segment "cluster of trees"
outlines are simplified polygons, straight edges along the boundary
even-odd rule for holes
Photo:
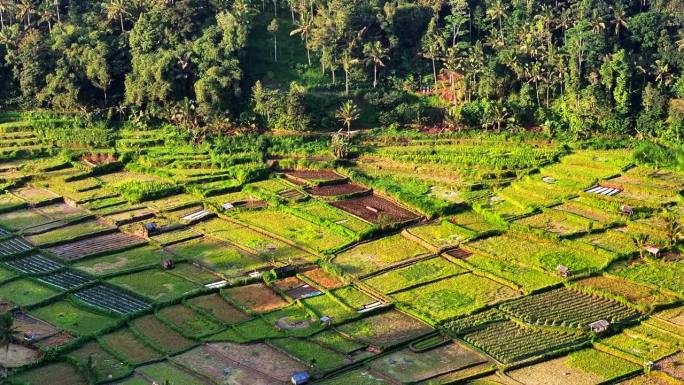
[[[107,109],[121,115],[144,114],[192,126],[227,119],[256,122],[262,127],[303,130],[337,123],[333,112],[348,98],[375,113],[380,124],[406,123],[499,129],[510,127],[539,127],[551,131],[626,133],[681,140],[684,135],[684,5],[682,0],[270,0],[102,0],[82,2],[70,0],[0,0],[0,78],[9,86],[2,90],[4,100],[27,105],[66,109]],[[284,67],[303,67],[301,79],[279,83],[262,73],[246,78],[245,55],[248,39],[251,45],[271,46],[269,57],[259,57],[275,72]],[[296,39],[303,49],[299,63],[284,60],[281,39]],[[335,99],[334,108],[321,101]],[[419,89],[437,98],[418,95]],[[323,105],[329,110],[327,114],[319,112]]]

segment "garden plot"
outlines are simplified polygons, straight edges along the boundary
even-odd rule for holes
[[[193,346],[195,343],[183,336],[160,321],[153,315],[146,315],[131,321],[131,327],[134,333],[142,338],[147,343],[154,347],[158,350],[168,354],[172,354],[186,350]]]
[[[4,268],[0,267],[0,283],[2,283],[13,279],[17,277],[17,275],[14,271]]]
[[[75,305],[68,301],[64,300],[51,303],[51,304],[31,310],[30,314],[49,323],[78,336],[89,336],[94,334],[101,330],[111,327],[116,324],[117,320],[112,316],[90,311]]]
[[[143,221],[152,218],[156,217],[156,211],[151,209],[145,208],[137,208],[139,209],[127,210],[129,211],[118,212],[106,215],[105,218],[113,222],[116,226],[120,226],[132,223]]]
[[[33,347],[11,342],[7,342],[3,348],[4,352],[0,357],[0,364],[4,368],[17,368],[38,362],[41,358],[43,352]]]
[[[467,270],[441,257],[429,258],[431,259],[422,260],[410,265],[396,269],[365,279],[364,283],[381,292],[387,294],[398,292],[411,287],[446,278],[461,274],[467,273]]]
[[[658,362],[658,366],[659,370],[676,379],[684,382],[684,365],[682,365],[684,362],[684,353],[679,353],[669,357],[662,361]]]
[[[190,229],[185,228],[181,228],[177,230],[168,231],[164,231],[150,236],[152,240],[163,246],[169,246],[175,244],[184,242],[203,237],[203,234],[197,232]]]
[[[200,289],[203,286],[167,272],[155,268],[134,273],[117,276],[106,280],[111,284],[120,286],[146,297],[155,302],[163,302],[179,298],[186,294]]]
[[[266,208],[264,209],[238,212],[234,214],[234,218],[240,221],[262,229],[274,235],[282,237],[302,246],[310,248],[319,252],[335,250],[350,244],[353,240],[349,234],[311,222],[285,211],[274,208]]]
[[[112,252],[119,250],[133,247],[145,243],[144,239],[125,233],[116,232],[75,241],[46,248],[47,251],[62,259],[69,261],[75,261],[90,256]]]
[[[638,262],[630,264],[621,264],[610,267],[609,273],[630,281],[643,284],[656,286],[674,293],[681,297],[684,296],[684,281],[680,278],[684,276],[684,262],[666,262],[653,260],[655,261]]]
[[[25,187],[12,191],[13,194],[27,202],[31,205],[36,206],[44,205],[44,204],[58,200],[60,196],[46,189],[41,188],[29,187]]]
[[[620,229],[615,230],[610,230],[593,234],[588,234],[577,239],[578,240],[610,252],[616,253],[623,256],[631,255],[638,252],[638,248],[634,244],[630,236]]]
[[[65,203],[57,203],[50,205],[40,207],[35,210],[49,217],[54,220],[65,221],[69,221],[87,216],[88,212],[74,205],[69,204]]]
[[[67,345],[73,342],[76,338],[75,336],[69,333],[61,331],[51,336],[36,342],[35,345],[42,350],[45,351],[62,347]]]
[[[138,268],[146,266],[158,266],[163,259],[172,257],[163,250],[151,245],[143,246],[112,254],[79,260],[71,266],[77,269],[97,276],[107,275]]]
[[[69,270],[64,271],[36,278],[37,280],[44,283],[65,291],[68,291],[92,281],[92,278],[82,273]]]
[[[531,267],[539,267],[552,274],[556,274],[557,265],[562,265],[570,268],[573,273],[577,273],[585,271],[604,268],[618,256],[601,249],[592,247],[584,243],[567,241],[557,242],[529,234],[510,232],[504,235],[500,235],[469,243],[467,247],[497,257],[505,262],[519,263]]]
[[[370,191],[369,189],[360,185],[353,183],[339,183],[337,184],[333,184],[319,185],[311,187],[306,188],[306,190],[309,194],[326,197],[343,196],[341,195],[359,194]]]
[[[308,337],[309,340],[320,345],[341,353],[348,355],[366,348],[366,345],[362,344],[344,336],[333,329],[327,329]]]
[[[187,304],[192,307],[197,308],[215,318],[221,322],[228,325],[236,324],[248,320],[250,317],[230,304],[218,293],[214,293],[197,297],[187,300]]]
[[[309,309],[315,313],[319,319],[323,317],[330,317],[333,323],[338,323],[353,318],[358,317],[359,315],[354,307],[343,305],[340,300],[328,294],[324,294],[313,297],[306,298],[301,300],[302,305],[306,308]]]
[[[163,356],[158,352],[144,343],[129,329],[122,329],[115,332],[107,334],[99,338],[100,344],[108,349],[114,350],[121,357],[125,357],[127,363],[131,365],[139,365],[143,363],[160,359]]]
[[[305,282],[296,277],[288,277],[274,282],[274,284],[280,291],[285,293],[287,296],[296,300],[316,296],[322,294],[317,288],[313,287]]]
[[[136,371],[140,373],[141,377],[136,377],[136,379],[145,378],[139,382],[125,382],[118,385],[147,385],[151,384],[192,385],[205,385],[209,384],[205,380],[201,379],[196,375],[180,367],[167,362],[162,362],[136,369]]]
[[[27,236],[27,240],[36,245],[43,245],[43,246],[67,242],[71,240],[82,239],[91,236],[96,236],[102,234],[114,232],[116,228],[99,220],[94,220],[57,228],[40,234]]]
[[[594,347],[599,350],[640,365],[646,362],[656,362],[679,351],[677,344],[669,336],[664,335],[662,339],[650,335],[646,335],[639,333],[639,328],[627,329],[622,333],[608,337],[594,343]]]
[[[284,307],[289,303],[277,294],[270,288],[264,284],[259,283],[249,285],[225,289],[225,294],[233,301],[242,308],[259,313],[264,313]]]
[[[268,385],[289,383],[291,375],[295,372],[307,370],[307,366],[283,353],[264,344],[239,345],[231,343],[212,343],[196,349],[177,357],[177,360],[204,374],[220,383],[234,383],[238,385]],[[218,368],[232,368],[237,370],[228,371],[229,380],[225,380],[226,372]]]
[[[472,274],[462,274],[454,277],[441,280],[394,294],[394,298],[405,306],[415,309],[422,314],[437,322],[441,322],[452,318],[473,312],[485,306],[494,304],[520,295],[520,292],[490,279]]]
[[[527,293],[558,284],[563,280],[556,274],[550,274],[538,268],[525,266],[508,260],[504,261],[496,257],[490,256],[480,253],[475,253],[468,256],[464,264],[476,272],[486,275],[490,274],[500,278],[523,290],[526,294]]]
[[[27,205],[22,200],[8,193],[0,195],[0,212],[7,212],[16,210],[24,207]]]
[[[382,349],[386,349],[417,338],[432,332],[432,328],[418,320],[395,310],[390,310],[338,326],[334,328],[344,336],[353,340],[358,341],[367,345],[373,345]]]
[[[236,277],[241,276],[248,272],[261,268],[268,265],[264,260],[234,247],[226,242],[207,237],[200,239],[173,245],[166,249],[171,253],[180,257],[189,259],[220,273],[228,277]]]
[[[361,310],[366,309],[366,305],[377,304],[378,302],[375,298],[361,291],[353,286],[349,285],[330,291],[330,294],[348,306],[354,309]]]
[[[322,219],[343,227],[357,234],[364,234],[371,230],[374,227],[369,223],[357,218],[344,211],[323,202],[316,200],[311,200],[304,202],[289,206],[296,210],[305,213],[304,215],[313,215],[314,217]]]
[[[398,351],[369,362],[370,368],[402,383],[416,383],[434,378],[439,376],[456,372],[474,366],[484,364],[489,361],[485,356],[459,343],[449,343],[422,353],[416,353],[407,348]]]
[[[0,302],[6,301],[17,306],[27,306],[36,304],[44,301],[60,293],[59,292],[48,287],[34,282],[28,279],[16,280],[0,285]]]
[[[115,288],[103,284],[99,284],[74,293],[74,296],[83,302],[94,307],[119,314],[126,315],[149,309],[150,305],[146,302],[140,299]]]
[[[451,222],[438,220],[438,221],[423,225],[408,228],[404,231],[413,236],[430,245],[434,248],[439,250],[457,246],[463,242],[475,236],[477,233],[456,225]]]
[[[26,371],[17,376],[14,380],[32,385],[42,385],[46,384],[55,385],[87,385],[90,383],[76,367],[68,363],[62,362],[58,362]]]
[[[676,380],[664,373],[659,371],[652,371],[647,375],[643,375],[618,383],[621,385],[671,385],[675,384],[677,380]]]
[[[602,227],[601,223],[570,212],[552,209],[545,209],[542,213],[534,215],[515,221],[515,223],[533,228],[542,230],[562,236],[569,236],[598,229]]]
[[[0,241],[0,257],[5,257],[10,256],[16,254],[27,252],[34,247],[22,238],[16,237]]]
[[[150,201],[146,202],[149,207],[153,208],[162,212],[167,212],[174,211],[193,206],[201,204],[201,202],[194,196],[190,194],[179,194],[168,197]]]
[[[394,235],[369,242],[361,244],[337,255],[332,261],[338,265],[346,272],[352,275],[358,276],[362,276],[373,272],[416,257],[430,254],[430,251],[419,244],[400,235]]]
[[[59,329],[56,328],[48,323],[38,319],[22,311],[16,311],[12,313],[14,333],[15,338],[19,339],[23,339],[27,332],[33,335],[32,342],[43,340],[58,333]]]
[[[345,355],[306,339],[289,338],[281,339],[270,340],[269,344],[284,352],[294,357],[300,361],[312,366],[318,372],[323,373],[332,371],[354,362]]]
[[[224,328],[213,320],[210,319],[182,304],[177,304],[159,310],[156,315],[161,319],[171,324],[184,335],[194,338],[199,338],[203,336],[213,334],[220,331]]]
[[[592,292],[596,292],[605,293],[609,296],[614,296],[619,298],[623,298],[627,301],[636,305],[645,307],[660,306],[673,303],[679,300],[675,296],[664,292],[659,289],[650,286],[642,285],[627,281],[617,278],[605,276],[596,276],[583,279],[575,282],[578,286],[579,290],[586,288]]]
[[[91,341],[76,350],[69,353],[68,357],[74,360],[81,366],[89,365],[97,382],[102,382],[113,379],[122,377],[128,375],[132,370],[127,364],[122,362],[114,356],[105,350],[95,341]]]
[[[603,224],[610,224],[621,219],[618,209],[613,212],[609,212],[604,209],[599,208],[592,205],[596,200],[589,199],[585,196],[580,197],[566,202],[553,208],[555,210],[567,213],[571,213],[577,216],[596,222]]]
[[[465,334],[462,338],[469,343],[482,350],[502,363],[509,364],[555,351],[585,342],[589,338],[584,334],[577,332],[552,330],[523,326],[517,323],[509,321],[502,321],[487,324],[479,329]]]
[[[286,170],[284,173],[287,179],[299,184],[312,184],[317,185],[323,182],[326,184],[336,181],[342,182],[346,180],[346,178],[330,170]]]
[[[329,379],[323,380],[318,384],[322,385],[391,385],[391,383],[378,374],[370,371],[364,368],[360,368],[347,371]]]
[[[333,206],[348,212],[353,215],[375,224],[382,223],[386,224],[391,223],[400,223],[418,220],[420,216],[408,210],[389,200],[374,194],[368,196],[333,202],[329,203]]]
[[[64,265],[54,261],[40,254],[34,254],[29,256],[12,260],[5,261],[4,264],[9,267],[24,274],[35,275],[39,275],[51,273],[64,268]]]
[[[344,286],[340,279],[329,273],[321,268],[315,268],[302,272],[301,274],[320,286],[327,289],[332,289]]]
[[[512,316],[529,323],[582,329],[587,329],[591,323],[601,320],[606,320],[612,323],[617,323],[638,317],[639,313],[620,303],[599,296],[582,293],[571,289],[562,288],[522,298],[502,304],[499,308]]]

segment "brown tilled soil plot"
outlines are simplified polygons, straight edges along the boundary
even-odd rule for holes
[[[40,340],[56,334],[59,330],[48,323],[33,317],[23,312],[17,312],[13,314],[14,323],[13,326],[15,331],[15,335],[22,339],[24,334],[29,331],[33,333],[35,340]]]
[[[224,323],[229,324],[237,324],[250,318],[250,317],[225,301],[219,294],[216,293],[193,298],[187,301],[190,305],[195,306],[205,311]]]
[[[231,343],[216,343],[207,345],[209,349],[219,355],[241,364],[252,369],[260,372],[280,381],[289,381],[293,372],[305,370],[308,369],[304,364],[277,350],[265,344],[261,343],[246,345],[242,345]]]
[[[331,274],[320,268],[315,269],[306,271],[301,274],[305,276],[310,279],[314,282],[327,289],[331,289],[340,287],[344,285],[340,280]]]
[[[164,324],[152,315],[147,315],[133,321],[132,326],[139,332],[166,352],[172,353],[184,350],[193,345],[192,341],[184,337]]]
[[[245,286],[230,288],[225,291],[226,294],[238,304],[246,308],[259,313],[267,312],[286,306],[288,303],[269,287],[261,283],[258,283]]]
[[[418,219],[419,216],[408,210],[388,200],[376,195],[371,195],[363,197],[340,201],[332,202],[333,206],[339,208],[365,220],[374,223],[378,223],[382,215],[386,216],[388,221],[395,223],[408,221]]]
[[[44,350],[51,348],[56,348],[67,344],[73,341],[75,338],[74,336],[66,332],[62,331],[54,335],[39,341],[35,345]]]
[[[305,180],[339,180],[344,179],[344,177],[332,171],[328,170],[289,170],[285,172],[286,176],[292,177]]]
[[[283,291],[287,291],[304,285],[305,283],[298,278],[296,277],[287,277],[289,278],[280,279],[276,281],[274,283],[277,288]]]
[[[684,380],[684,353],[679,353],[662,360],[657,363],[657,368],[665,373],[670,376],[679,380]]]
[[[11,368],[20,367],[37,361],[43,353],[40,350],[30,347],[18,344],[10,343],[9,345],[5,345],[2,349],[2,354],[0,354],[0,365],[7,368]]]
[[[391,310],[336,327],[337,331],[350,338],[370,344],[387,347],[427,334],[433,330],[430,326],[407,315],[395,310]]]
[[[364,192],[369,190],[364,187],[357,184],[349,183],[342,183],[340,184],[327,185],[319,186],[315,186],[307,189],[307,192],[313,195],[322,196],[334,196],[345,195]]]
[[[597,385],[605,382],[602,378],[594,374],[588,373],[572,367],[567,364],[568,357],[562,357],[508,372],[507,375],[521,384],[528,385]]]

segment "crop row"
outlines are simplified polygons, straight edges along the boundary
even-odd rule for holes
[[[500,309],[527,322],[547,325],[577,327],[586,327],[590,323],[603,319],[612,322],[616,322],[636,316],[637,312],[619,303],[605,298],[582,293],[564,288],[522,298],[501,305]]]
[[[84,284],[91,281],[91,278],[84,274],[72,271],[64,271],[54,274],[53,274],[38,278],[39,281],[43,282],[64,290],[69,290],[75,288]]]
[[[11,255],[21,253],[29,250],[34,247],[22,238],[12,238],[7,240],[0,242],[0,257],[10,256]]]
[[[505,314],[497,309],[490,309],[485,311],[450,321],[443,325],[450,334],[459,335],[484,327],[484,326],[492,323],[504,321],[508,319]]]
[[[97,285],[75,293],[76,298],[94,307],[124,315],[137,312],[143,310],[149,309],[150,305],[146,302],[114,288],[104,285]]]
[[[35,275],[51,273],[62,268],[63,265],[48,258],[40,254],[36,254],[5,262],[6,265],[22,273]]]
[[[567,332],[543,331],[538,329],[523,327],[511,321],[505,321],[489,325],[477,331],[469,333],[464,336],[465,340],[483,350],[501,362],[506,363],[515,362],[554,351],[583,342],[587,336],[582,334]]]

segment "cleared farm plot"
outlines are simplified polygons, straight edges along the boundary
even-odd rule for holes
[[[639,332],[644,328],[625,329],[622,333],[605,338],[595,343],[595,348],[605,352],[630,361],[637,364],[641,364],[645,362],[656,362],[679,351],[676,341],[673,341],[665,335],[661,336],[666,338],[658,338],[652,335],[646,335]]]
[[[332,171],[328,170],[288,170],[284,172],[286,177],[289,177],[296,181],[303,181],[310,182],[314,184],[318,184],[321,182],[341,181],[346,178]]]
[[[227,289],[224,292],[227,297],[243,308],[256,312],[261,313],[267,312],[284,307],[288,304],[285,300],[269,287],[260,283],[237,287]]]
[[[38,275],[50,273],[63,268],[63,265],[48,258],[40,254],[35,254],[26,257],[5,261],[4,264],[15,270],[25,274]]]
[[[476,235],[476,232],[464,228],[456,225],[448,221],[444,220],[423,225],[412,227],[405,230],[412,235],[417,237],[436,248],[441,249],[457,246],[461,243]]]
[[[132,295],[126,293],[116,288],[103,284],[99,284],[74,293],[74,296],[81,301],[97,308],[123,315],[125,315],[149,309],[150,305],[143,300]]]
[[[604,379],[600,376],[591,372],[570,365],[568,357],[561,357],[541,363],[507,372],[507,375],[518,382],[525,385],[597,385],[603,383]]]
[[[315,200],[310,200],[305,202],[293,205],[291,207],[297,210],[313,216],[330,222],[343,227],[357,234],[363,234],[373,229],[373,225],[365,221],[359,219],[339,209],[322,202]]]
[[[8,369],[20,367],[34,363],[40,360],[42,353],[39,349],[21,344],[9,342],[4,348],[5,350],[4,354],[0,355],[0,365]]]
[[[368,191],[367,188],[357,184],[351,183],[339,183],[337,184],[332,184],[320,185],[307,188],[306,191],[312,195],[328,197],[336,196],[362,193]]]
[[[331,205],[348,212],[353,215],[372,223],[378,223],[383,222],[396,223],[412,221],[419,219],[419,215],[416,214],[389,200],[376,195],[369,195],[361,197],[332,202]]]
[[[117,232],[109,234],[96,236],[89,238],[46,248],[47,251],[62,259],[69,261],[73,261],[97,254],[101,254],[132,247],[145,243],[144,239],[131,235]]]
[[[32,369],[20,374],[16,379],[18,381],[22,381],[31,385],[41,385],[45,384],[56,385],[86,385],[90,383],[81,372],[73,365],[67,363],[59,362]]]
[[[157,269],[151,269],[130,274],[122,275],[111,278],[106,282],[123,287],[133,292],[138,293],[156,302],[162,302],[178,298],[203,286],[164,271]]]
[[[1,195],[0,196],[0,212],[7,212],[15,210],[23,207],[27,204],[20,199],[10,194],[6,193]]]
[[[63,221],[71,220],[87,216],[88,212],[76,206],[65,203],[58,203],[50,205],[37,208],[35,210],[49,217],[54,220]]]
[[[149,238],[163,246],[173,245],[174,244],[202,237],[203,235],[197,232],[190,229],[185,229],[183,228],[178,230],[168,231],[153,235]]]
[[[617,254],[624,255],[631,255],[638,252],[638,248],[633,243],[630,236],[622,229],[619,228],[614,230],[610,230],[593,234],[588,234],[582,237],[578,238],[578,240]]]
[[[32,204],[39,204],[59,198],[59,195],[52,192],[46,189],[33,187],[25,187],[13,191],[12,193],[22,199]]]
[[[198,308],[214,317],[221,322],[229,325],[239,323],[248,320],[250,317],[230,304],[218,293],[214,293],[197,297],[187,300],[188,305]]]
[[[258,257],[249,254],[230,245],[225,242],[205,237],[201,239],[174,245],[168,248],[170,252],[183,258],[195,261],[228,277],[234,277],[243,275],[248,272],[265,266],[267,263]]]
[[[684,382],[684,365],[681,363],[684,362],[684,353],[679,353],[659,362],[659,369],[671,377]]]
[[[24,333],[29,332],[33,333],[34,337],[34,341],[39,341],[56,334],[59,330],[47,323],[29,315],[21,311],[16,311],[12,313],[14,332],[15,337],[23,339]]]
[[[639,263],[634,263],[628,266],[625,264],[617,265],[611,268],[609,272],[614,275],[627,280],[648,285],[654,285],[671,291],[681,296],[684,295],[684,281],[680,278],[684,276],[684,263],[680,261],[672,262],[654,261]]]
[[[489,361],[485,356],[459,343],[449,343],[422,353],[416,353],[406,348],[370,362],[369,367],[374,370],[397,380],[402,383],[416,383],[446,374],[455,372],[473,366],[483,364]]]
[[[350,306],[343,305],[340,300],[328,294],[327,294],[317,296],[303,299],[301,301],[304,306],[312,311],[320,318],[325,316],[330,317],[334,323],[340,322],[352,318],[357,317],[358,313]]]
[[[26,252],[32,249],[34,247],[22,238],[11,238],[0,242],[0,257],[5,257]]]
[[[131,321],[130,325],[136,335],[141,336],[144,341],[157,349],[165,353],[171,354],[186,350],[193,346],[194,342],[183,336],[160,321],[153,315],[146,315]]]
[[[100,233],[113,230],[114,228],[101,221],[93,220],[62,227],[40,234],[27,236],[27,240],[36,245],[44,245],[67,241],[72,239],[81,238],[88,235]]]
[[[74,351],[69,353],[68,356],[77,362],[80,366],[90,365],[96,381],[101,382],[115,378],[119,378],[128,374],[133,370],[130,367],[105,350],[95,341],[91,341]]]
[[[346,337],[347,337],[365,344],[378,346],[382,348],[387,348],[420,337],[433,331],[433,329],[424,323],[416,319],[395,310],[391,310],[337,326],[336,330]]]
[[[366,369],[361,368],[345,372],[334,377],[320,382],[321,385],[361,385],[359,384],[368,385],[390,385],[391,383],[383,378],[378,374],[372,372]]]
[[[121,356],[126,358],[126,362],[132,365],[135,365],[156,360],[162,357],[160,353],[143,342],[129,329],[120,329],[122,330],[107,334],[99,338],[101,344],[115,351]]]
[[[170,255],[162,250],[154,246],[148,245],[121,252],[90,258],[80,260],[72,265],[76,269],[83,271],[87,273],[99,276],[110,274],[146,266],[157,266],[164,258],[168,258]]]
[[[0,285],[0,300],[5,301],[17,306],[26,306],[36,304],[46,300],[60,293],[59,292],[50,288],[27,279],[20,279]]]
[[[269,340],[270,344],[303,362],[309,364],[319,372],[328,372],[352,363],[353,361],[345,355],[306,339],[288,338],[284,339]]]
[[[394,235],[373,241],[361,244],[339,254],[332,261],[338,265],[346,272],[352,275],[361,276],[409,259],[424,255],[430,254],[430,251],[419,244],[400,235]]]
[[[502,304],[499,308],[504,311],[525,322],[582,329],[587,327],[592,323],[604,319],[614,323],[637,317],[639,313],[617,302],[601,297],[563,288],[525,297]]]
[[[206,317],[186,306],[181,304],[177,304],[159,310],[157,314],[160,318],[176,326],[177,329],[182,331],[182,334],[196,338],[206,335],[213,334],[224,328],[216,322]]]
[[[68,331],[78,336],[85,336],[92,335],[103,329],[110,327],[115,324],[117,320],[111,316],[87,310],[81,307],[76,306],[70,302],[65,300],[61,300],[42,307],[31,310],[30,313],[40,319],[50,323],[55,326]]]
[[[203,285],[219,281],[221,278],[209,269],[200,267],[192,263],[179,263],[174,265],[172,269],[166,270],[171,274],[185,279],[192,282]]]
[[[175,384],[192,385],[207,385],[207,383],[196,376],[178,366],[166,362],[162,362],[151,365],[138,368],[136,371],[142,374],[146,378],[150,379],[155,382],[162,384],[167,383],[175,385]],[[130,383],[126,382],[121,385],[138,385],[138,383]],[[144,381],[140,384],[145,385],[150,384],[146,381]]]
[[[499,361],[505,364],[512,363],[585,342],[588,337],[581,333],[575,332],[553,331],[525,326],[509,321],[502,321],[488,324],[477,330],[468,333],[463,336],[464,340],[481,349]]]
[[[69,270],[44,276],[37,279],[39,281],[57,288],[63,290],[67,291],[92,281],[92,278],[82,273]]]
[[[344,285],[337,277],[326,271],[321,268],[315,268],[313,269],[307,270],[301,273],[304,276],[308,278],[318,285],[324,288],[329,289],[333,289]]]
[[[445,259],[440,257],[430,258],[431,259],[422,260],[408,266],[396,269],[365,279],[364,283],[383,293],[387,294],[400,291],[410,287],[468,272],[468,270]]]
[[[601,228],[601,223],[572,213],[553,209],[546,209],[542,213],[524,218],[515,222],[519,224],[546,231],[563,236],[568,236]]]
[[[351,243],[354,240],[347,235],[308,221],[287,212],[272,208],[266,208],[264,209],[238,212],[233,217],[240,221],[262,229],[273,234],[280,236],[293,242],[320,252],[338,249]]]
[[[490,279],[472,274],[463,274],[394,294],[393,297],[404,305],[412,308],[428,316],[433,320],[439,322],[473,312],[485,306],[497,303],[521,295],[519,292]]]

